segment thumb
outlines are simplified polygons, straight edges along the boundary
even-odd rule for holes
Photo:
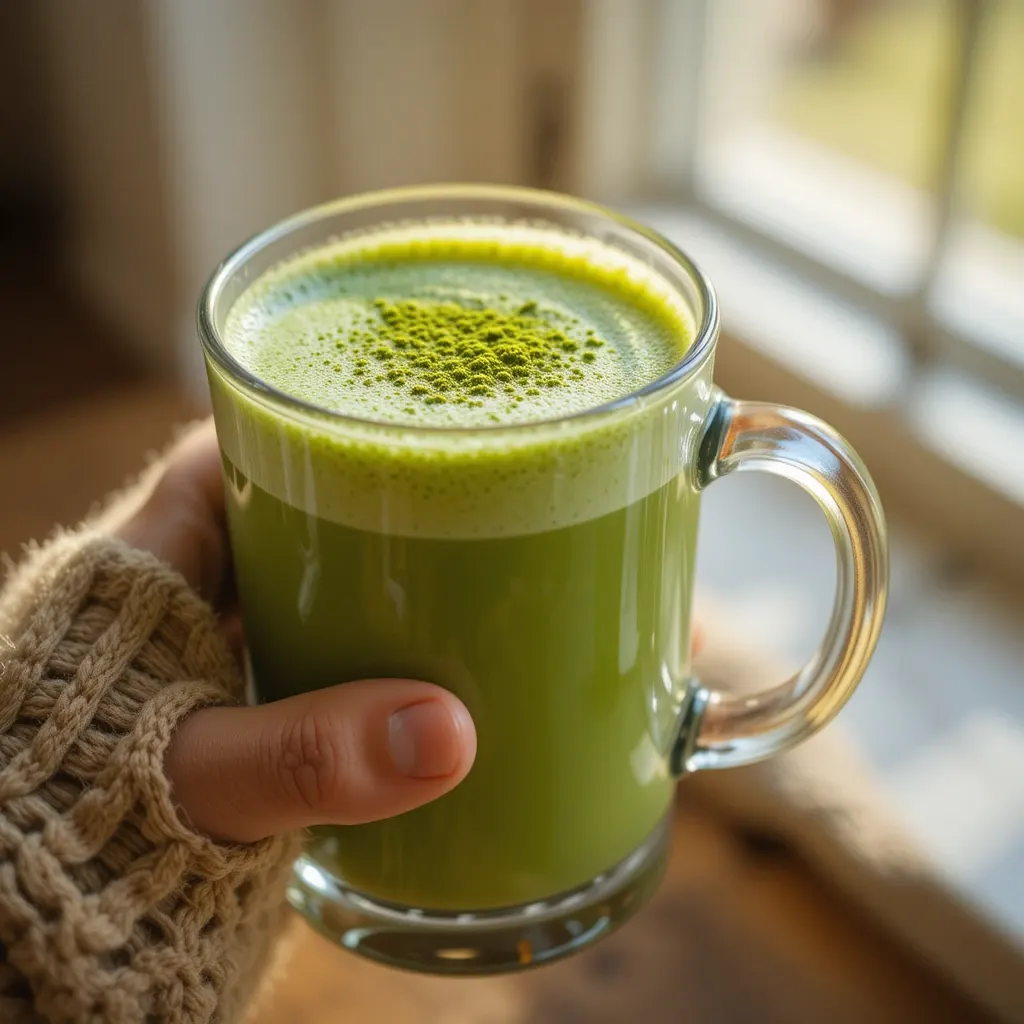
[[[177,729],[166,754],[165,767],[179,806],[193,828],[221,841],[251,842],[272,834],[318,824],[356,824],[394,816],[428,802],[451,790],[465,777],[476,755],[476,734],[466,707],[450,692],[428,683],[390,679],[353,682],[255,707],[201,709],[188,717]]]

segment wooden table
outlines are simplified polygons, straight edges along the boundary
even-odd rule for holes
[[[680,795],[674,851],[665,880],[654,902],[618,933],[579,957],[515,977],[505,976],[480,980],[436,979],[386,969],[346,954],[299,923],[284,974],[257,1010],[253,1024],[540,1024],[861,1024],[972,1024],[989,1020],[842,903],[784,849],[754,837],[739,836],[683,788]]]

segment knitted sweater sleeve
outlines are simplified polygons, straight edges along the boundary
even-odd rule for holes
[[[176,724],[199,706],[239,701],[242,681],[211,611],[173,570],[109,537],[86,531],[60,537],[31,556],[0,594],[0,1020],[57,1024],[237,1021],[266,968],[273,940],[285,921],[283,889],[296,838],[276,838],[243,847],[218,844],[188,829],[176,810],[161,764]]]

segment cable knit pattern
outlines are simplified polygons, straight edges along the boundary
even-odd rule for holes
[[[212,613],[180,576],[148,555],[87,530],[64,535],[31,556],[10,583],[0,604],[0,1021],[47,1021],[53,1024],[236,1021],[267,968],[271,944],[286,919],[282,892],[298,838],[272,839],[248,846],[220,845],[193,832],[179,819],[163,769],[164,752],[178,722],[201,705],[238,702],[243,684]]]

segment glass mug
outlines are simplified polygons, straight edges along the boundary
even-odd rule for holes
[[[428,680],[455,691],[472,713],[478,733],[478,757],[468,777],[447,796],[396,818],[363,825],[314,829],[289,885],[289,901],[319,930],[348,949],[387,964],[437,973],[473,975],[542,964],[589,945],[625,921],[654,891],[668,855],[674,782],[686,772],[747,764],[784,751],[817,731],[841,708],[864,672],[880,631],[887,589],[886,532],[877,493],[859,458],[835,431],[808,414],[770,404],[732,400],[711,383],[720,319],[712,286],[688,257],[656,233],[596,205],[541,191],[487,186],[434,186],[362,195],[297,214],[243,244],[215,271],[200,301],[199,322],[225,470],[230,532],[255,699],[269,700],[351,679],[395,676]],[[525,222],[596,240],[651,268],[690,311],[694,339],[676,366],[635,392],[590,410],[543,422],[458,428],[397,425],[338,415],[296,400],[255,378],[234,360],[221,341],[225,320],[235,301],[263,272],[296,254],[385,225],[452,224],[485,220],[497,235]],[[837,594],[825,640],[806,666],[791,679],[754,696],[734,697],[705,687],[691,675],[689,631],[700,493],[721,475],[750,468],[785,476],[812,494],[829,521],[837,555]]]

